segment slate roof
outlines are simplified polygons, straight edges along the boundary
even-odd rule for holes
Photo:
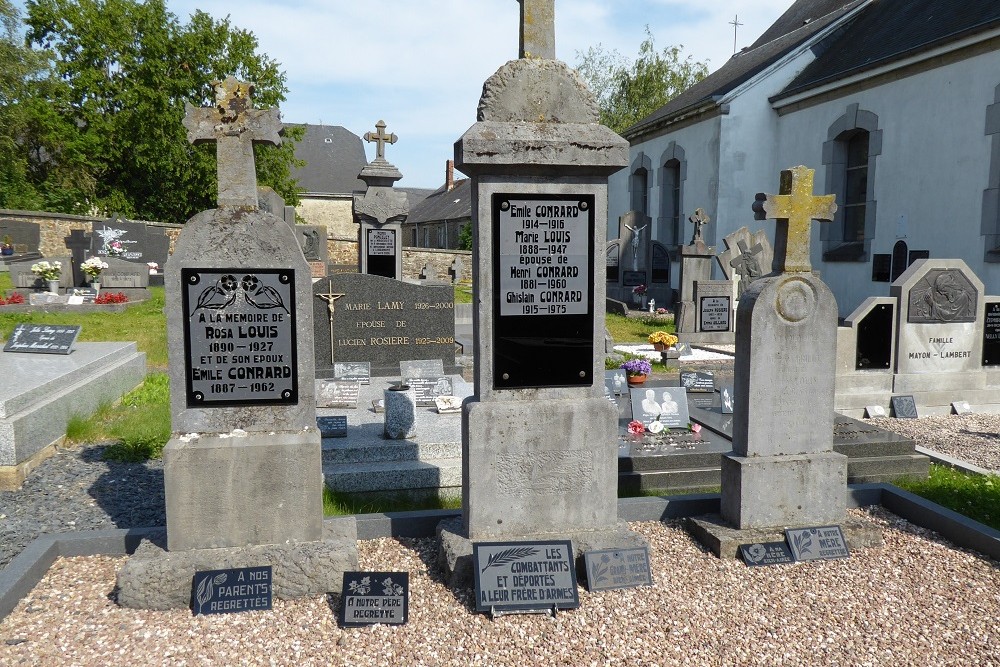
[[[744,83],[812,36],[868,0],[797,0],[753,45],[735,55],[719,69],[686,90],[653,113],[626,130],[622,135],[631,141],[662,124],[704,105],[715,103],[717,99]]]
[[[409,207],[411,211],[416,207],[435,191],[429,188],[396,187],[395,190],[403,192],[406,194]]]
[[[466,219],[471,219],[471,179],[456,180],[453,190],[449,191],[443,186],[431,194],[418,205],[412,209],[407,219],[407,223],[419,223]]]
[[[812,61],[774,100],[832,81],[885,65],[894,61],[982,32],[1000,27],[1000,0],[877,0],[857,15],[826,47],[825,51]]]
[[[303,167],[293,170],[293,176],[297,179],[299,187],[306,193],[339,194],[348,195],[357,190],[363,190],[366,184],[357,177],[367,162],[361,138],[342,126],[317,125],[305,124],[305,137],[296,145],[295,152],[296,157],[308,163]],[[294,127],[304,126],[288,124]]]

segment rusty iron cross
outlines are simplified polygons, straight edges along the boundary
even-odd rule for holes
[[[223,81],[213,83],[216,100],[214,107],[197,108],[187,102],[184,125],[188,132],[188,140],[193,144],[215,142],[217,149],[218,205],[257,208],[258,204],[253,147],[255,143],[281,144],[282,125],[278,108],[253,109],[251,98],[254,88],[253,84],[238,81],[232,76]]]
[[[385,159],[385,143],[392,145],[397,141],[397,137],[394,133],[386,135],[385,132],[386,124],[383,120],[379,120],[376,124],[376,133],[366,132],[364,136],[365,141],[370,143],[375,141],[376,145],[376,159]]]
[[[828,222],[833,220],[837,208],[834,195],[813,195],[814,170],[801,166],[781,171],[779,195],[758,193],[752,207],[756,220],[775,219],[777,223],[775,241],[775,255],[783,272],[808,272],[812,270],[810,259],[810,236],[812,220]]]
[[[519,58],[555,59],[555,28],[554,24],[555,0],[517,0],[520,5],[520,33]]]

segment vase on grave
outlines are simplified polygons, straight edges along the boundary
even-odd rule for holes
[[[99,293],[101,285],[101,283],[97,280],[91,280],[90,285],[95,291]]]
[[[47,282],[48,288],[48,292],[59,294],[59,288],[60,280],[48,280]]]

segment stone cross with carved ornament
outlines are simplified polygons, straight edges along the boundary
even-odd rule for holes
[[[752,207],[756,220],[775,219],[777,223],[775,241],[775,259],[783,272],[808,272],[812,270],[810,259],[810,237],[812,220],[828,222],[833,220],[837,208],[834,195],[813,195],[814,170],[801,166],[781,171],[779,195],[758,193]]]
[[[517,0],[520,5],[520,39],[519,58],[555,59],[555,41],[554,10],[555,0]]]
[[[217,104],[213,107],[197,108],[187,102],[184,125],[188,132],[188,140],[194,144],[215,142],[217,147],[218,207],[234,207],[257,208],[258,202],[253,144],[262,142],[280,146],[283,128],[278,108],[254,109],[250,100],[255,86],[230,77],[222,82],[213,82]]]
[[[386,124],[383,120],[379,120],[376,124],[376,133],[366,132],[364,136],[365,141],[370,143],[375,141],[376,145],[376,159],[384,159],[385,153],[385,143],[392,145],[397,141],[398,137],[394,133],[386,134],[385,132]]]

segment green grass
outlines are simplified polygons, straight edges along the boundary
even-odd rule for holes
[[[341,516],[361,514],[444,509],[461,509],[461,497],[450,497],[442,498],[434,496],[423,498],[415,498],[399,493],[388,493],[368,494],[363,497],[353,496],[336,492],[324,486],[323,495],[324,515],[329,516]]]
[[[6,296],[8,291],[13,290],[13,283],[10,277],[9,272],[0,272],[0,296]]]
[[[946,466],[932,465],[928,479],[906,479],[895,482],[899,487],[996,529],[1000,530],[1000,476],[994,475],[986,476],[967,474]]]
[[[671,333],[675,332],[675,325],[671,318],[652,316],[637,318],[629,318],[615,314],[606,314],[606,325],[610,334],[616,343],[647,342],[647,336],[652,332],[661,330]]]
[[[456,283],[454,286],[454,303],[472,303],[473,297],[471,283]]]

